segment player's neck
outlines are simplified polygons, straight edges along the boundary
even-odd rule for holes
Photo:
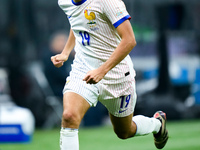
[[[81,0],[72,0],[77,3],[78,2],[83,1]]]

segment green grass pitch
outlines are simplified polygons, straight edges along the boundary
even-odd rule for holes
[[[80,150],[138,150],[156,150],[155,145],[154,147],[153,139],[152,135],[149,135],[141,137],[137,137],[126,140],[121,140],[117,138],[113,131],[111,126],[101,126],[103,127],[91,128],[83,128],[79,129]],[[169,139],[167,145],[162,149],[167,150],[200,150],[200,120],[195,120],[191,121],[180,121],[172,122],[170,121],[166,124],[169,131]],[[30,143],[26,144],[13,144],[9,143],[5,144],[0,143],[0,150],[59,150],[59,129],[48,130],[44,130],[36,129],[34,134],[33,139]]]

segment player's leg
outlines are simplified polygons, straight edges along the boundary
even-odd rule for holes
[[[133,116],[132,114],[128,116],[124,117],[117,117],[111,114],[110,113],[110,118],[113,125],[114,130],[118,137],[122,139],[126,139],[135,136],[141,136],[153,133],[154,137],[154,141],[155,145],[158,149],[162,149],[165,145],[167,143],[168,137],[168,132],[166,129],[166,114],[161,111],[159,111],[154,114],[154,117],[151,118],[140,115],[139,115],[132,117]]]
[[[125,139],[131,137],[135,135],[137,136],[139,135],[143,135],[151,133],[157,133],[159,130],[161,126],[161,122],[157,119],[153,118],[149,118],[141,115],[135,116],[133,117],[134,108],[135,106],[137,97],[136,94],[135,90],[133,90],[132,94],[121,96],[117,98],[105,100],[101,100],[101,103],[105,105],[107,108],[109,112],[111,121],[113,125],[114,130],[118,137]]]
[[[63,150],[79,150],[78,131],[78,129],[82,119],[87,111],[90,107],[90,104],[81,96],[73,92],[67,92],[64,94],[63,101],[63,111],[62,122],[62,126],[60,134],[60,149]]]
[[[129,138],[134,136],[138,136],[145,135],[151,133],[158,133],[160,129],[161,125],[161,122],[157,119],[153,118],[149,118],[141,115],[135,116],[133,118],[133,114],[130,115],[125,117],[117,117],[111,114],[110,113],[110,118],[113,125],[114,130],[118,137],[124,139]]]
[[[110,113],[109,112],[110,117],[113,127],[114,131],[118,137],[122,139],[126,139],[134,136],[136,132],[137,128],[136,124],[132,121],[133,114],[128,115],[130,116],[122,117],[116,117]]]
[[[71,128],[78,129],[81,122],[81,121],[87,111],[90,107],[90,104],[81,96],[73,92],[68,92],[64,94],[63,101],[63,110],[62,123],[62,127],[65,128]]]

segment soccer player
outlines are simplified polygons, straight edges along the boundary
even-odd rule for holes
[[[115,132],[119,138],[126,139],[135,136],[139,136],[153,133],[155,146],[160,149],[164,147],[168,139],[168,132],[166,129],[166,115],[161,111],[156,112],[152,118],[147,117],[140,115],[133,117],[134,109],[136,101],[135,80],[134,81],[135,73],[129,54],[136,44],[134,33],[129,21],[130,17],[122,0],[58,0],[59,5],[67,15],[71,26],[69,37],[67,42],[62,52],[61,53],[51,57],[51,60],[56,67],[61,67],[68,57],[73,48],[75,49],[75,57],[69,77],[67,77],[65,86],[63,92],[63,107],[62,126],[60,134],[60,150],[79,150],[78,129],[82,119],[89,108],[96,105],[99,100],[107,109],[108,109],[111,121]]]

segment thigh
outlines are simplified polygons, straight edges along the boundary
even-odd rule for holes
[[[76,93],[72,92],[67,92],[64,94],[63,101],[63,117],[73,119],[71,120],[73,121],[69,122],[62,121],[62,125],[63,127],[72,128],[78,128],[80,124],[82,119],[87,111],[90,107],[90,105],[83,97]]]
[[[125,117],[131,115],[134,111],[135,106],[136,102],[136,95],[134,92],[133,94],[121,96],[117,98],[105,100],[100,100],[101,103],[106,107],[110,114],[114,115],[112,116],[121,117]]]
[[[98,88],[97,84],[87,84],[85,81],[84,82],[82,77],[77,76],[77,74],[72,71],[70,74],[70,75],[67,79],[67,81],[64,87],[63,91],[64,95],[66,92],[71,92],[72,90],[75,94],[76,93],[82,97],[93,107],[95,107],[98,101],[98,96],[99,96],[98,92]],[[79,71],[78,72],[79,74]]]
[[[132,84],[129,85],[131,90],[127,93],[121,93],[124,94],[117,97],[108,97],[104,99],[99,98],[99,101],[108,109],[109,113],[117,117],[124,117],[128,116],[134,112],[135,107],[137,99],[137,96],[135,87],[135,83],[133,80]],[[107,93],[111,93],[113,91],[110,91],[108,87],[103,87],[103,92]],[[124,91],[120,88],[115,91],[114,89],[113,93],[120,93],[120,91]],[[118,85],[115,85],[115,87],[118,87]]]

